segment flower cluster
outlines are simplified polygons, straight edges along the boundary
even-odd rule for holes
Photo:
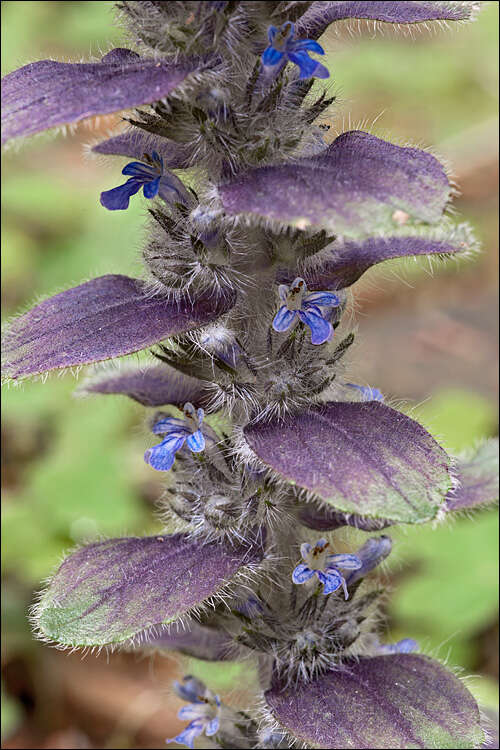
[[[446,213],[454,189],[442,164],[427,150],[399,146],[358,129],[325,143],[323,117],[336,100],[321,83],[331,70],[309,55],[326,54],[316,39],[342,19],[380,20],[399,25],[471,19],[474,2],[149,2],[124,0],[116,5],[138,51],[118,48],[90,63],[34,62],[7,75],[3,82],[2,136],[5,141],[102,114],[126,111],[126,128],[92,147],[93,153],[130,159],[122,171],[128,181],[100,195],[104,209],[123,211],[141,188],[150,210],[143,254],[146,271],[140,278],[110,273],[56,294],[10,322],[4,341],[4,376],[16,380],[62,368],[76,368],[142,351],[149,353],[139,366],[103,370],[79,387],[89,394],[123,394],[155,413],[148,423],[161,441],[144,452],[147,465],[158,472],[173,471],[159,506],[169,524],[161,535],[100,540],[75,551],[65,560],[40,598],[35,615],[39,634],[65,647],[128,646],[172,650],[207,661],[255,658],[264,710],[232,708],[193,676],[175,684],[176,693],[188,703],[178,713],[188,726],[172,740],[190,748],[203,735],[222,747],[480,747],[483,737],[476,701],[449,669],[419,653],[412,638],[382,645],[376,627],[384,584],[381,566],[393,548],[389,535],[370,536],[358,547],[360,536],[399,524],[422,524],[496,499],[494,445],[487,442],[465,458],[451,457],[418,422],[386,404],[379,389],[350,382],[348,356],[354,337],[345,311],[351,288],[370,267],[393,258],[458,255],[475,248],[472,232],[464,222],[455,226]]]

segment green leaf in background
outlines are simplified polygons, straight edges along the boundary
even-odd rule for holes
[[[472,518],[447,519],[444,525],[438,527],[402,528],[391,529],[391,536],[396,542],[389,564],[393,573],[401,573],[400,567],[403,560],[403,574],[391,599],[389,610],[394,627],[393,637],[412,637],[419,641],[426,652],[432,651],[442,658],[448,655],[450,663],[472,668],[475,656],[471,637],[494,620],[498,607],[496,594],[498,572],[496,551],[498,547],[498,514],[494,508],[474,513]],[[479,395],[457,390],[439,392],[424,405],[410,413],[429,429],[451,453],[456,453],[473,444],[478,439],[492,435],[495,430],[495,411],[493,405]]]
[[[5,694],[2,686],[1,695],[1,737],[2,741],[7,740],[21,722],[23,712],[19,703],[14,699]]]
[[[43,420],[54,422],[55,432],[43,457],[35,458],[24,470],[25,484],[20,492],[5,491],[3,510],[3,536],[9,543],[4,546],[3,567],[32,586],[48,574],[69,546],[104,534],[142,532],[152,526],[151,514],[142,505],[132,484],[136,464],[142,468],[140,446],[135,447],[135,442],[140,436],[136,406],[117,399],[73,399],[71,393],[77,384],[73,377],[49,379],[43,386],[39,383],[26,384],[23,388],[12,388],[4,392],[2,400],[10,419],[14,420],[18,430],[35,415]],[[20,549],[26,550],[26,554],[20,555]]]
[[[186,665],[186,673],[195,675],[204,682],[215,692],[223,692],[233,690],[236,686],[250,693],[258,692],[260,690],[256,666],[250,662],[225,662],[221,663],[209,662],[193,658],[188,658]]]

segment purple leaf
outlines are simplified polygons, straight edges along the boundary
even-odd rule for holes
[[[337,510],[386,520],[413,523],[434,518],[451,485],[449,470],[450,460],[446,453],[423,427],[408,417],[379,402],[331,402],[295,415],[286,416],[283,420],[250,424],[244,430],[245,439],[259,459],[288,481],[314,493]]]
[[[342,513],[338,511],[323,509],[310,503],[299,506],[297,516],[300,523],[308,528],[320,531],[328,531],[337,529],[346,526],[350,526],[368,532],[378,531],[392,525],[392,522],[384,519],[375,519],[365,518],[357,515]]]
[[[391,259],[424,255],[445,255],[461,253],[473,249],[475,245],[466,225],[461,225],[449,231],[449,238],[442,232],[433,232],[433,236],[408,235],[404,236],[372,237],[357,241],[336,241],[320,258],[313,257],[302,266],[291,269],[282,268],[277,271],[277,283],[289,284],[298,276],[303,277],[309,288],[335,290],[346,288],[353,284],[372,266]]]
[[[175,299],[153,294],[145,282],[120,275],[106,275],[65,291],[44,301],[13,321],[8,329],[3,343],[4,375],[14,379],[27,375],[37,374],[54,369],[82,365],[131,353],[152,345],[167,337],[207,323],[218,317],[232,307],[235,302],[206,296],[192,301],[186,298]]]
[[[118,49],[106,54],[100,63],[66,63],[49,60],[44,60],[28,64],[5,76],[2,82],[2,143],[14,137],[29,135],[55,126],[74,122],[100,114],[106,114],[154,102],[166,96],[200,65],[200,60],[190,59],[174,63],[165,60],[143,59],[129,50]]]
[[[183,169],[189,166],[190,150],[187,146],[134,129],[119,134],[92,146],[92,152],[99,154],[125,156],[133,159],[142,160],[145,153],[151,155],[152,151],[156,151],[163,160],[165,168],[172,169]]]
[[[188,402],[203,406],[206,400],[206,391],[202,382],[178,371],[165,364],[157,366],[151,366],[136,370],[123,370],[111,372],[88,381],[78,391],[82,393],[118,394],[126,395],[145,406],[154,407],[170,404],[181,406]]]
[[[113,539],[92,544],[78,550],[67,558],[52,579],[39,604],[36,618],[39,629],[44,636],[63,645],[72,646],[101,645],[123,642],[150,628],[171,623],[217,593],[243,566],[260,561],[263,553],[261,548],[239,547],[217,544],[202,544],[182,534],[175,536]]]
[[[372,2],[320,2],[312,2],[308,9],[298,20],[296,24],[296,36],[317,39],[332,22],[348,19],[364,19],[373,20],[396,24],[416,24],[434,20],[446,20],[459,21],[470,20],[480,4],[473,2],[385,2],[380,1]]]
[[[165,632],[158,635],[150,634],[139,644],[138,649],[155,649],[176,651],[195,658],[210,661],[222,661],[231,660],[231,648],[233,644],[227,634],[215,628],[205,626],[193,621],[184,630],[180,629],[176,631],[172,628],[171,632]]]
[[[479,710],[473,697],[459,679],[437,662],[425,656],[412,654],[398,654],[363,659],[343,665],[341,670],[327,673],[308,684],[282,689],[281,685],[274,685],[265,695],[267,706],[280,725],[301,742],[316,748],[478,748],[482,740],[483,733],[479,723]]]
[[[489,504],[497,501],[499,493],[499,455],[498,440],[491,439],[483,442],[472,452],[465,457],[458,460],[457,470],[460,483],[456,490],[449,494],[446,503],[447,510],[452,511],[466,510],[477,506]]]
[[[451,194],[451,187],[443,167],[432,155],[416,148],[405,148],[394,145],[361,131],[351,131],[341,135],[327,148],[316,156],[299,159],[293,163],[251,169],[219,187],[219,194],[225,211],[232,215],[244,214],[288,223],[299,228],[316,227],[332,230],[338,235],[357,236],[375,231],[393,233],[402,214],[408,214],[408,219],[431,223],[438,223]]]

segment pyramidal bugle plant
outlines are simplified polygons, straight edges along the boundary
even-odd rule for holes
[[[61,368],[75,368],[145,350],[151,353],[140,365],[98,370],[80,388],[91,394],[124,394],[146,407],[152,437],[143,457],[152,471],[171,473],[161,506],[166,532],[160,536],[107,539],[79,548],[65,559],[41,595],[33,616],[39,636],[64,648],[173,649],[207,661],[244,660],[257,666],[261,692],[249,707],[230,706],[193,675],[174,685],[186,704],[179,713],[187,726],[173,741],[190,747],[255,748],[479,748],[488,740],[476,701],[459,677],[409,639],[387,644],[380,627],[381,582],[369,574],[391,554],[390,526],[438,521],[496,500],[496,445],[487,441],[467,455],[451,457],[420,424],[387,404],[378,389],[349,382],[345,358],[354,339],[346,309],[351,287],[371,266],[393,258],[428,256],[441,260],[474,252],[477,247],[468,224],[454,222],[447,211],[454,189],[445,167],[429,151],[394,144],[359,129],[327,136],[335,105],[319,37],[339,21],[364,19],[406,30],[433,23],[450,25],[473,19],[478,2],[176,2],[124,0],[115,4],[130,43],[88,63],[39,60],[8,74],[3,81],[2,142],[121,110],[126,128],[92,147],[93,153],[129,158],[120,178],[113,163],[100,199],[104,211],[124,211],[141,190],[149,213],[142,279],[116,273],[93,279],[43,301],[10,322],[3,341],[4,377],[17,381]]]

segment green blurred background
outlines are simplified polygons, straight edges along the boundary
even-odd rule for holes
[[[351,376],[376,386],[426,424],[453,453],[497,432],[498,98],[498,3],[485,3],[477,23],[434,32],[374,35],[367,24],[353,34],[344,23],[323,39],[339,105],[330,122],[334,133],[365,123],[375,134],[433,148],[451,163],[462,193],[455,203],[458,212],[472,222],[484,248],[476,260],[429,269],[425,262],[399,262],[369,272],[355,287],[358,342]],[[152,513],[163,480],[141,462],[146,437],[142,408],[123,398],[74,399],[75,377],[68,374],[4,389],[2,434],[3,542],[2,735],[4,748],[155,748],[179,730],[167,686],[180,667],[175,659],[142,660],[128,655],[70,657],[33,640],[26,616],[36,590],[68,548],[98,535],[142,534],[159,530]],[[141,198],[132,199],[128,212],[107,213],[98,203],[99,192],[119,184],[121,159],[98,161],[84,157],[84,145],[104,137],[120,119],[108,117],[78,127],[72,136],[41,135],[6,153],[3,159],[3,198],[2,307],[4,319],[43,296],[108,272],[138,274],[145,206]],[[415,637],[424,649],[477,676],[470,685],[485,706],[495,706],[498,692],[497,511],[485,510],[446,526],[400,529],[391,534],[396,542],[389,569],[393,592],[385,609],[391,638]],[[75,60],[104,53],[122,38],[112,24],[112,2],[2,2],[2,75],[21,65],[45,57]],[[230,690],[239,667],[215,668],[191,664],[219,690]]]

